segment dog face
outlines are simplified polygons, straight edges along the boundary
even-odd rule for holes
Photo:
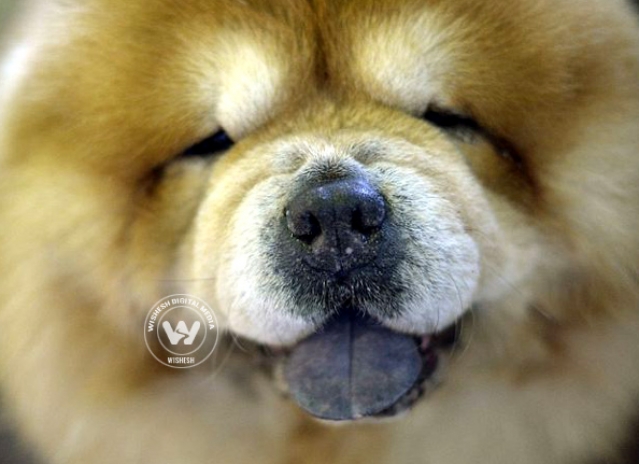
[[[389,133],[383,122],[388,113],[371,107],[370,112],[379,112],[376,118],[357,116],[367,112],[365,108],[348,107],[350,128],[322,128],[322,122],[314,117],[298,133],[279,135],[249,148],[241,160],[223,168],[214,177],[196,221],[193,260],[195,275],[216,276],[215,283],[200,281],[196,289],[218,303],[232,331],[268,344],[291,344],[312,331],[336,311],[348,304],[363,309],[395,329],[421,334],[433,332],[451,324],[469,306],[479,278],[481,243],[468,230],[477,229],[495,235],[494,220],[485,206],[486,200],[454,146],[433,130],[420,135],[413,121],[406,121],[406,133]],[[237,181],[264,157],[269,159],[266,167],[243,182]],[[311,106],[318,112],[343,110],[323,109],[320,101]],[[229,192],[241,200],[233,206],[228,205]],[[454,165],[454,175],[445,174]]]
[[[627,278],[610,270],[636,256],[635,240],[626,233],[637,221],[626,198],[637,192],[629,166],[630,147],[637,146],[637,61],[630,58],[636,38],[629,25],[625,7],[611,8],[594,1],[575,12],[569,2],[442,1],[422,2],[207,2],[124,2],[116,8],[97,0],[78,4],[58,2],[35,13],[27,37],[11,50],[5,68],[4,153],[12,174],[7,191],[34,180],[39,184],[6,209],[20,212],[36,202],[47,206],[14,226],[20,241],[44,251],[43,285],[99,303],[91,317],[122,329],[117,337],[133,337],[151,302],[175,289],[197,295],[211,304],[227,332],[272,347],[293,348],[341,312],[352,309],[393,332],[425,338],[456,324],[472,306],[481,312],[487,341],[474,349],[488,362],[487,346],[507,344],[537,313],[558,321],[599,308],[563,306],[568,290],[556,288],[567,277],[579,289],[595,280],[613,293]],[[26,247],[7,247],[8,262],[24,261]],[[603,186],[601,177],[620,179],[625,193]],[[599,155],[611,145],[622,147],[604,164]],[[530,329],[520,343],[538,345],[541,339]]]
[[[536,267],[534,259],[525,259],[534,245],[534,230],[520,223],[516,209],[529,206],[492,199],[500,204],[507,226],[501,228],[489,198],[463,151],[465,143],[474,147],[473,157],[497,158],[489,161],[511,176],[519,203],[529,201],[531,186],[513,145],[466,116],[477,111],[465,103],[466,97],[440,78],[447,48],[456,46],[446,23],[435,24],[441,16],[430,7],[393,16],[388,9],[363,15],[353,6],[325,12],[336,21],[354,21],[353,31],[321,31],[330,43],[341,45],[332,54],[318,49],[317,38],[306,36],[305,48],[275,36],[258,40],[250,33],[229,42],[240,49],[218,53],[232,61],[218,63],[221,82],[217,125],[208,132],[224,129],[241,144],[217,159],[194,224],[190,262],[186,264],[187,274],[202,280],[193,290],[211,300],[235,333],[269,344],[291,344],[318,328],[332,313],[349,303],[398,330],[419,334],[432,333],[450,325],[482,294],[498,294],[503,286],[493,276],[508,272],[511,284]],[[381,63],[369,57],[379,48],[414,49],[416,44],[426,44],[407,56],[396,57],[389,51]],[[371,32],[357,21],[372,21],[382,39],[369,41]],[[412,69],[394,80],[387,75],[399,66]],[[467,65],[470,72],[490,57],[479,56]],[[370,220],[374,223],[344,230],[345,224]],[[419,36],[404,36],[408,24],[421,31]],[[523,75],[512,78],[517,83],[530,81],[535,77]],[[258,121],[267,113],[275,113],[262,127]],[[259,56],[282,57],[271,65]],[[260,76],[252,82],[234,75]],[[492,92],[515,93],[515,89],[503,88]],[[251,95],[261,95],[257,100],[241,101]],[[291,47],[298,49],[297,54],[286,56]],[[552,69],[544,79],[555,79]],[[189,75],[207,74],[191,69]],[[522,104],[511,100],[511,109]],[[299,13],[298,21],[310,20]],[[254,59],[236,59],[247,54]]]

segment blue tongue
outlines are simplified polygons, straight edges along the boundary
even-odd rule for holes
[[[350,420],[377,414],[393,405],[416,384],[422,367],[421,357],[417,345],[411,336],[393,332],[373,322],[347,315],[333,322],[322,330],[301,341],[294,349],[286,363],[284,373],[291,395],[302,408],[314,416],[328,420]]]

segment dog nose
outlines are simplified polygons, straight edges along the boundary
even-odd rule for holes
[[[317,185],[299,193],[289,203],[285,211],[287,227],[296,241],[306,244],[303,258],[307,264],[318,269],[340,273],[346,272],[368,263],[375,257],[378,243],[376,236],[386,217],[386,206],[384,198],[378,190],[366,180],[361,178],[347,178]]]

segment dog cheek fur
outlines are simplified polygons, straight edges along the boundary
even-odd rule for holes
[[[276,230],[281,225],[278,219],[282,213],[287,191],[286,177],[284,179],[272,178],[264,180],[253,187],[233,210],[223,209],[228,215],[223,219],[215,213],[220,213],[219,205],[226,202],[216,195],[216,191],[225,196],[224,186],[216,185],[202,206],[197,220],[193,259],[195,274],[210,277],[194,285],[195,291],[211,301],[215,310],[222,314],[226,327],[236,333],[265,343],[278,344],[289,344],[312,330],[312,323],[295,314],[291,286],[277,270],[270,249],[279,245],[275,242]],[[226,224],[223,231],[214,225],[222,222]],[[315,308],[318,313],[322,308]]]

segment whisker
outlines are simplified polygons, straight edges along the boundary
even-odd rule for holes
[[[468,350],[471,343],[474,337],[474,328],[475,326],[474,321],[475,317],[473,304],[467,309],[474,324],[471,325],[468,342],[464,344],[463,351],[456,357],[454,356],[461,342],[457,337],[451,351],[451,359],[461,359]],[[457,281],[449,273],[449,277],[455,288],[458,301],[461,311],[465,311],[466,309],[462,303],[461,294]],[[459,330],[459,334],[463,335],[469,329],[465,329],[464,324],[466,318],[465,314],[463,317],[459,318],[454,322],[455,330]]]
[[[214,379],[218,376],[229,361],[233,352],[236,347],[236,343],[231,343],[225,353],[224,358],[220,362],[215,368],[211,374],[209,379]]]
[[[464,357],[470,348],[475,336],[476,318],[476,308],[472,304],[468,311],[468,319],[470,317],[471,325],[470,329],[464,329],[465,319],[466,321],[467,317],[462,318],[459,322],[461,325],[460,332],[461,334],[468,333],[468,338],[463,344],[459,341],[455,343],[456,347],[460,345],[464,346],[462,351],[457,358],[458,360]]]
[[[544,310],[533,301],[528,301],[523,293],[510,280],[505,277],[491,265],[485,264],[485,269],[490,272],[513,292],[517,294],[525,303],[527,310],[533,311],[537,313],[549,322],[556,323],[558,322],[556,318]]]

